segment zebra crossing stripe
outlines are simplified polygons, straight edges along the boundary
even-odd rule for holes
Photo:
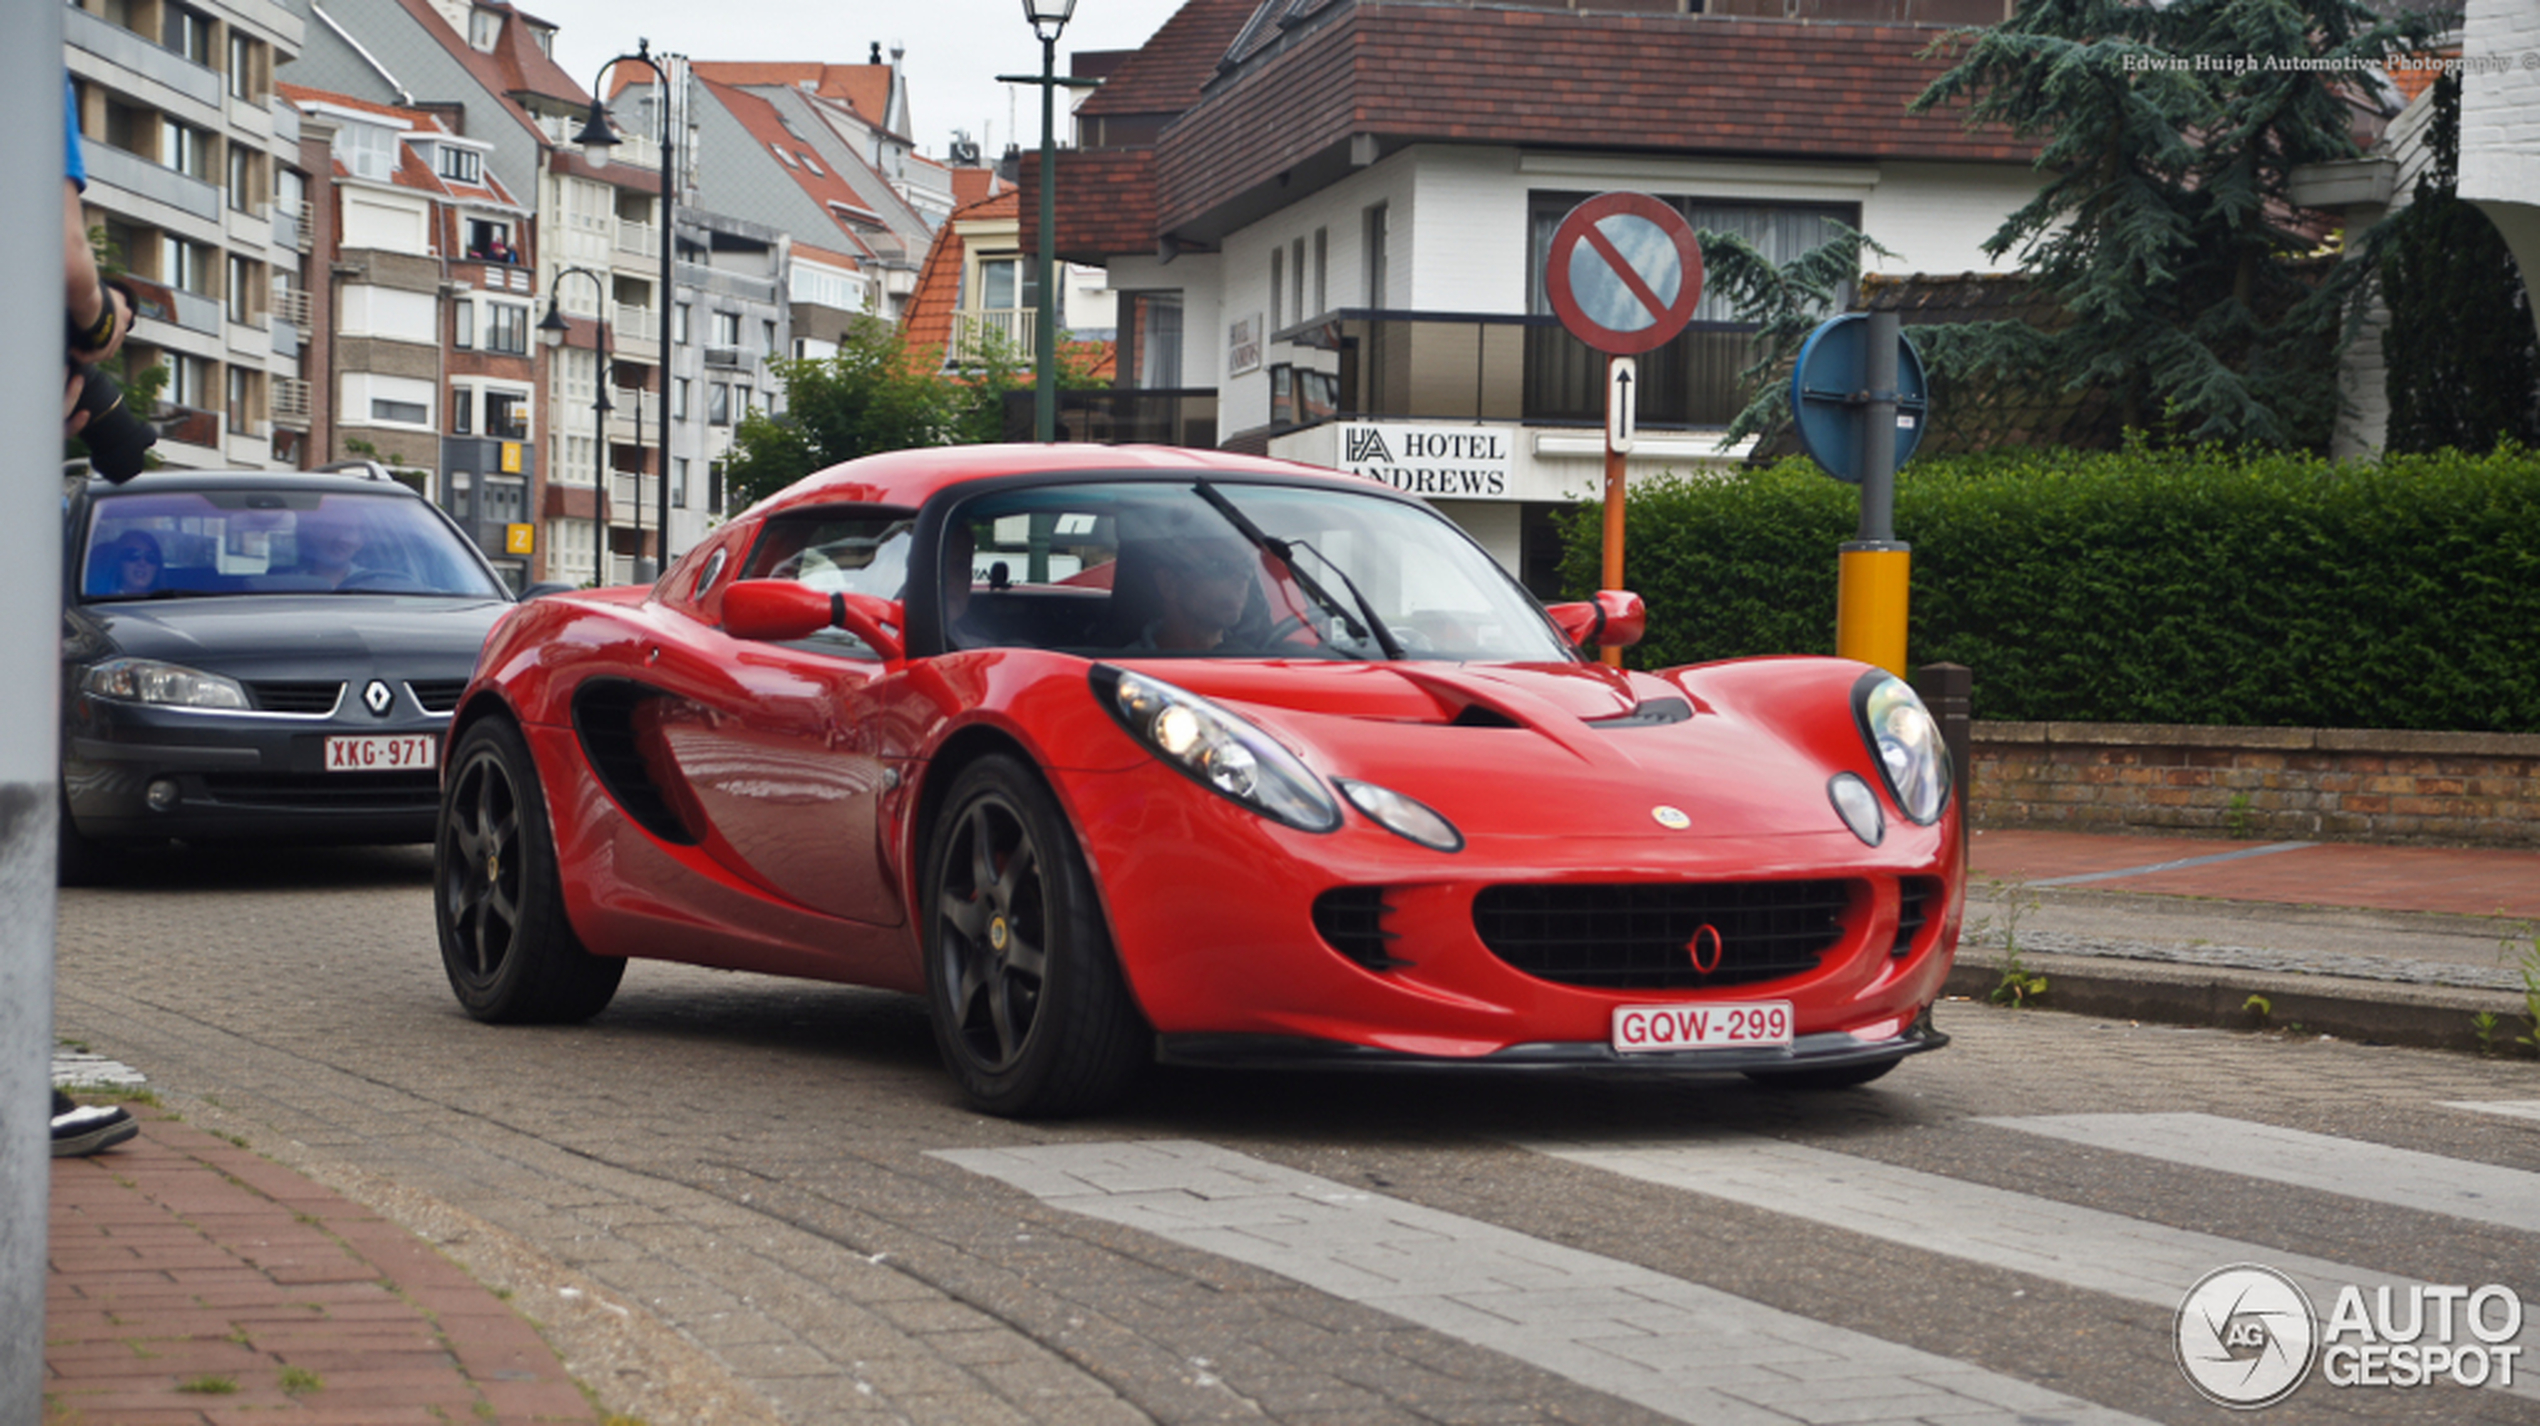
[[[2198,1113],[2157,1113],[1988,1118],[1974,1121],[2113,1151],[2530,1232],[2540,1232],[2540,1174],[2338,1137]]]
[[[1389,1197],[1191,1140],[939,1151],[932,1155],[1063,1208],[1251,1265],[1548,1370],[1675,1419],[1727,1426],[1789,1426],[1790,1422],[1900,1423],[1943,1418],[1967,1426],[2011,1426],[2046,1415],[2073,1426],[2117,1426],[2137,1418],[1941,1356],[1826,1324],[1624,1262]]]
[[[2404,1293],[2422,1283],[2412,1279],[1870,1160],[1761,1137],[1724,1135],[1626,1147],[1546,1140],[1517,1141],[1534,1152],[1640,1180],[1718,1198],[1931,1252],[2173,1310],[2199,1278],[2225,1265],[2262,1262],[2294,1279],[2311,1298],[2315,1313],[2328,1313],[2342,1284]],[[2540,1380],[2517,1376],[2505,1392],[2540,1400]],[[2540,1321],[2531,1321],[2517,1339],[2540,1350]],[[2446,1161],[2450,1171],[2472,1166]]]

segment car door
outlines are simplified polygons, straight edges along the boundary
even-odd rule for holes
[[[706,626],[696,635],[716,678],[650,709],[655,735],[703,833],[702,847],[738,875],[789,901],[828,914],[880,925],[898,925],[904,914],[883,862],[879,824],[886,775],[874,728],[874,682],[886,672],[878,655],[841,629],[788,643],[738,640]],[[715,576],[794,579],[825,592],[850,591],[900,597],[910,525],[905,513],[826,513],[770,523],[752,549],[706,552]],[[694,613],[710,613],[713,577],[699,577]]]

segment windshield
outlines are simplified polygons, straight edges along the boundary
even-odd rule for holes
[[[1563,662],[1576,659],[1526,593],[1461,532],[1425,507],[1339,490],[1196,479],[1189,483],[1120,482],[1038,487],[983,496],[954,511],[945,534],[944,628],[953,647],[1045,646],[1098,655]]]
[[[260,489],[101,496],[93,506],[80,586],[82,602],[265,593],[388,594],[503,597],[504,591],[458,535],[419,500],[403,496]]]

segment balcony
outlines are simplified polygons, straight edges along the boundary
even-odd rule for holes
[[[706,367],[734,371],[755,371],[758,355],[744,348],[733,346],[708,346],[703,353],[703,360]]]
[[[269,379],[271,418],[276,425],[291,429],[307,431],[311,422],[311,388],[309,382],[296,378],[274,377]]]
[[[622,338],[641,340],[649,346],[658,344],[661,322],[660,309],[617,303],[613,320],[614,331]]]
[[[304,332],[312,331],[310,292],[304,289],[290,288],[275,291],[272,298],[272,316],[276,321],[286,323]]]
[[[1008,360],[1030,361],[1033,357],[1037,320],[1036,308],[955,311],[947,364],[956,366],[978,364],[988,359],[991,354],[1001,354]]]
[[[89,11],[66,7],[63,17],[65,37],[72,52],[83,52],[107,65],[155,82],[177,95],[213,109],[222,103],[223,87],[221,75]]]
[[[307,255],[313,247],[312,210],[309,202],[303,201],[296,204],[276,204],[272,211],[274,229],[272,242],[277,247]]]
[[[620,221],[617,225],[615,241],[616,252],[621,255],[647,259],[657,259],[661,251],[659,229],[654,225]]]
[[[101,142],[85,145],[85,162],[92,185],[103,184],[166,206],[189,217],[217,223],[224,203],[219,186]]]
[[[660,144],[651,136],[620,127],[618,131],[619,143],[609,150],[608,168],[625,168],[658,177],[661,165]],[[547,115],[539,118],[539,129],[548,141],[565,149],[580,152],[578,138],[584,120],[582,115],[567,116]]]

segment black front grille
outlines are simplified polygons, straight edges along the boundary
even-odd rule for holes
[[[293,714],[327,714],[335,709],[343,686],[340,681],[269,681],[249,684],[258,707],[266,711]]]
[[[409,680],[406,686],[420,707],[429,713],[444,714],[454,712],[468,682],[465,678],[441,680]]]
[[[406,812],[433,813],[439,803],[439,774],[433,770],[372,773],[210,773],[203,776],[204,787],[215,801],[240,806],[347,811]]]
[[[1487,888],[1475,899],[1475,930],[1492,953],[1521,972],[1558,983],[1608,989],[1666,989],[1729,986],[1783,978],[1812,970],[1843,935],[1842,919],[1853,898],[1853,884],[1840,880],[1704,884],[1510,885]],[[1717,938],[1716,960],[1712,959],[1712,938],[1701,935],[1707,926]],[[1713,967],[1706,972],[1697,965],[1697,955]]]
[[[1336,951],[1365,968],[1379,971],[1395,969],[1413,964],[1391,955],[1391,945],[1399,936],[1383,927],[1383,919],[1393,911],[1383,887],[1344,887],[1324,892],[1313,903],[1312,916],[1317,930]]]
[[[1915,940],[1927,922],[1931,908],[1939,896],[1940,884],[1936,878],[1908,877],[1899,881],[1900,911],[1898,924],[1891,951],[1892,956],[1902,958],[1910,953]]]

